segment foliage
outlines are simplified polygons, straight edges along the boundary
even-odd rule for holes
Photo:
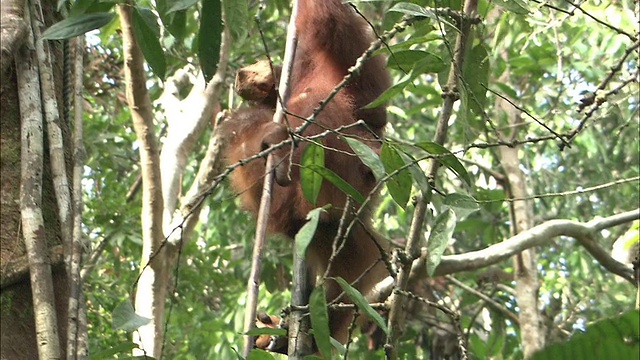
[[[481,25],[473,27],[473,45],[467,49],[459,103],[449,125],[448,141],[444,148],[432,142],[441,107],[455,36],[455,20],[432,10],[441,2],[417,1],[412,4],[377,2],[357,5],[373,23],[389,30],[403,14],[417,14],[423,17],[388,45],[388,62],[395,84],[379,101],[389,100],[390,127],[380,157],[354,139],[345,139],[379,181],[387,180],[374,219],[376,227],[389,238],[406,238],[415,206],[412,197],[433,187],[439,191],[431,201],[427,235],[433,248],[428,269],[431,273],[443,254],[458,254],[480,249],[510,237],[507,195],[501,183],[497,146],[521,146],[521,169],[525,172],[530,195],[538,195],[534,202],[536,224],[555,217],[585,221],[637,208],[637,181],[581,193],[561,194],[636,176],[640,173],[638,146],[638,82],[631,82],[614,93],[588,118],[577,109],[585,94],[594,92],[633,43],[625,36],[563,3],[556,8],[520,1],[480,2]],[[130,334],[110,326],[116,306],[129,298],[140,266],[140,195],[134,190],[139,175],[138,148],[123,98],[121,39],[116,31],[119,26],[111,2],[77,1],[70,12],[75,15],[48,32],[51,39],[63,38],[103,26],[87,37],[90,49],[86,77],[86,148],[84,224],[95,249],[100,242],[106,244],[84,286],[88,307],[91,353],[128,354],[131,349]],[[209,197],[192,241],[182,249],[169,293],[164,356],[172,359],[235,358],[241,342],[242,316],[255,221],[240,209],[233,193],[225,186]],[[233,70],[265,57],[257,26],[251,19],[259,11],[245,1],[207,1],[137,2],[134,23],[149,69],[147,86],[155,102],[163,89],[163,79],[189,64],[197,65],[208,78],[216,69],[222,8],[232,31],[231,66]],[[592,321],[608,318],[633,305],[633,287],[617,281],[572,239],[558,238],[539,249],[540,294],[551,341],[560,342]],[[505,313],[518,313],[511,280],[486,281],[484,271],[456,274],[454,278],[495,301],[500,310],[478,299],[477,295],[440,278],[426,280],[419,296],[445,304],[459,312],[471,354],[477,358],[519,358],[522,352],[517,326]],[[407,358],[426,357],[451,346],[450,319],[428,307],[414,304],[401,349]],[[260,308],[275,314],[288,305],[292,247],[288,241],[270,240],[264,261]],[[276,63],[281,57],[289,3],[276,0],[258,14],[270,55]],[[311,200],[317,195],[319,179],[330,181],[361,203],[366,197],[323,166],[319,148],[307,143],[309,188],[304,191]],[[627,32],[636,31],[631,2],[585,4],[582,9]],[[524,130],[514,139],[494,105],[500,97],[508,97],[522,113]],[[638,60],[636,53],[622,62],[622,69],[599,94],[620,86],[628,77],[637,76]],[[183,182],[187,189],[196,174],[211,132],[207,130],[189,161]],[[628,229],[620,227],[604,231],[598,241],[605,249]],[[567,134],[584,121],[586,127],[560,151],[561,140],[551,133]],[[436,179],[428,179],[423,172],[433,157],[448,171],[441,171]],[[349,348],[350,352],[366,351],[366,340],[359,337]],[[377,312],[361,304],[379,327],[386,327]],[[509,261],[495,265],[504,274],[514,273]],[[162,112],[157,107],[157,134],[163,137]],[[221,97],[223,108],[236,106],[227,94]],[[460,10],[460,0],[446,3],[454,10]],[[348,295],[359,300],[357,292]],[[233,83],[231,72],[226,83]]]
[[[588,325],[585,332],[574,335],[568,342],[561,344],[555,344],[536,354],[533,358],[534,360],[547,359],[607,359],[611,358],[628,359],[634,359],[640,357],[640,319],[638,310],[632,310],[614,318],[607,319]]]

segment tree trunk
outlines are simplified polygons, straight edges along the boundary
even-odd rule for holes
[[[9,61],[2,71],[0,85],[0,168],[1,185],[0,192],[0,274],[1,282],[0,297],[1,301],[0,314],[2,320],[0,324],[0,359],[38,359],[38,340],[36,334],[32,296],[25,245],[23,239],[20,206],[21,162],[21,126],[16,68],[15,63],[24,61],[17,55],[14,62]],[[61,248],[61,228],[58,219],[58,210],[53,185],[46,129],[46,125],[42,124],[45,137],[44,141],[41,209],[44,222],[44,238],[47,243],[52,272],[58,339],[62,351],[61,358],[66,357],[64,350],[66,339],[68,296],[68,286]],[[62,104],[62,55],[60,43],[51,43],[53,63],[54,81],[58,98],[58,104]],[[69,169],[71,164],[70,134],[68,126],[63,120],[61,124],[65,145],[65,160]],[[45,1],[43,3],[46,23],[51,24],[56,21],[55,1]],[[16,48],[21,48],[24,39],[17,39]],[[6,15],[5,1],[3,0],[2,17]],[[3,40],[13,35],[3,33]],[[3,65],[7,57],[3,53]],[[16,51],[15,55],[25,53]]]
[[[538,304],[539,292],[540,285],[538,280],[537,267],[537,254],[535,248],[531,248],[513,256],[515,285],[517,303],[520,309],[519,314],[521,338],[525,360],[530,358],[535,352],[544,348],[546,334]],[[519,157],[521,147],[509,147],[501,146],[499,150],[499,157],[506,179],[507,197],[517,199],[525,199],[528,195],[525,175],[521,169],[521,163]],[[511,228],[511,236],[527,231],[534,226],[532,200],[518,200],[510,204]],[[506,135],[512,138],[517,138],[520,118],[518,110],[503,99],[496,99],[496,109],[500,116],[504,115],[513,133]]]

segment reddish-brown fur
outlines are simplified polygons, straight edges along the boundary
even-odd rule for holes
[[[296,25],[299,39],[291,80],[291,98],[286,107],[292,113],[306,118],[344,77],[350,68],[374,39],[367,27],[367,23],[348,6],[337,0],[300,0]],[[290,185],[286,175],[288,148],[276,151],[274,155],[281,163],[276,172],[269,222],[269,231],[293,237],[304,223],[307,212],[316,207],[332,203],[332,208],[322,217],[313,241],[308,249],[309,265],[318,277],[326,270],[346,196],[325,179],[315,207],[305,199],[300,188],[298,163],[306,144],[302,143],[293,153]],[[356,78],[329,103],[302,135],[307,136],[353,123],[360,118],[368,124],[343,132],[365,140],[374,150],[378,150],[386,121],[386,113],[383,106],[366,110],[360,108],[376,99],[389,85],[389,77],[381,56],[367,60]],[[273,104],[261,103],[252,107],[234,112],[222,126],[223,138],[228,140],[226,154],[227,162],[231,164],[251,156],[265,148],[288,138],[287,127],[272,122]],[[353,282],[375,263],[373,268],[355,286],[363,293],[367,293],[386,273],[376,242],[383,248],[387,248],[386,242],[374,232],[369,224],[370,211],[365,210],[349,235],[345,247],[331,266],[330,276]],[[371,172],[352,152],[345,142],[334,134],[324,138],[326,166],[352,185],[362,194],[367,195],[373,190],[375,180]],[[244,208],[256,214],[258,210],[265,171],[264,161],[259,159],[236,169],[231,178],[234,188],[239,191]],[[337,313],[331,313],[331,335],[343,342],[347,340],[347,330],[351,313]],[[340,292],[335,282],[330,280],[327,284],[328,301],[334,300]],[[286,120],[293,130],[303,124],[303,120],[289,115]],[[347,297],[340,300],[348,302]]]

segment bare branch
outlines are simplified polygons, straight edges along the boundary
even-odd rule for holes
[[[460,254],[443,256],[440,264],[436,270],[435,275],[443,275],[466,271],[476,270],[505,260],[511,256],[531,247],[543,245],[558,236],[566,236],[575,238],[607,270],[629,281],[634,283],[633,270],[628,266],[617,261],[610,256],[607,251],[600,247],[597,242],[598,232],[604,229],[640,218],[640,209],[631,211],[601,219],[597,219],[586,223],[582,223],[569,220],[551,220],[520,233],[502,242],[490,246],[481,250]],[[418,271],[425,264],[414,262],[412,271]]]
[[[259,288],[262,264],[262,255],[266,237],[267,225],[271,202],[271,194],[274,176],[273,171],[268,170],[267,174],[264,179],[262,194],[257,220],[256,236],[252,256],[252,265],[249,278],[247,284],[247,301],[245,306],[244,331],[246,332],[253,328],[255,323],[258,293]],[[283,104],[288,100],[289,92],[289,79],[293,66],[297,42],[296,25],[295,26],[298,5],[296,0],[293,6],[287,31],[287,35],[283,67],[278,90],[278,94],[281,101],[276,102],[276,110],[273,119],[274,122],[280,122],[283,117]],[[253,346],[253,338],[249,336],[245,336],[243,352],[244,356],[247,357]],[[266,169],[274,169],[274,161],[272,156],[267,157]]]

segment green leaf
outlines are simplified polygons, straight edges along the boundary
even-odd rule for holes
[[[313,165],[320,167],[325,167],[325,157],[324,148],[314,143],[308,143],[303,151],[300,162],[301,167],[300,172],[300,182],[302,191],[304,196],[311,204],[315,205],[322,186],[322,176],[318,173],[308,168],[308,166]]]
[[[453,193],[447,195],[444,200],[443,203],[448,206],[455,211],[457,217],[460,219],[464,218],[470,214],[480,209],[480,207],[475,199],[469,195],[457,193]]]
[[[228,27],[230,31],[232,39],[235,41],[239,41],[247,36],[249,25],[249,5],[248,0],[223,0],[223,4],[227,23],[234,25]]]
[[[215,73],[218,65],[221,42],[221,36],[223,29],[221,4],[220,0],[203,0],[201,12],[200,27],[198,34],[198,55],[205,80],[208,83]]]
[[[408,86],[413,84],[415,79],[421,75],[427,73],[433,73],[441,71],[447,67],[441,58],[429,53],[425,57],[414,63],[409,74],[404,77],[373,101],[365,106],[363,108],[374,108],[383,104],[395,96],[399,94]],[[393,62],[393,56],[388,61],[390,66]]]
[[[183,40],[186,34],[187,16],[186,11],[178,11],[169,16],[169,24],[167,24],[167,28],[172,35],[178,39]]]
[[[390,68],[407,70],[412,69],[410,70],[416,69],[415,76],[426,73],[437,73],[443,70],[446,65],[440,57],[430,52],[422,50],[416,50],[410,49],[408,50],[402,50],[395,52],[387,59],[388,65]]]
[[[313,171],[317,172],[319,174],[325,179],[329,181],[341,191],[350,196],[359,203],[363,203],[365,201],[365,197],[357,191],[354,187],[332,171],[324,167],[320,167],[316,165],[309,165],[308,168]]]
[[[407,15],[419,17],[426,17],[438,22],[441,22],[455,29],[456,27],[441,16],[431,9],[419,6],[419,5],[411,3],[403,3],[396,3],[388,12],[399,12]]]
[[[114,329],[120,330],[124,330],[128,332],[132,332],[136,330],[140,327],[149,323],[151,319],[140,316],[135,313],[133,306],[129,300],[127,299],[116,306],[112,314],[112,325]]]
[[[407,168],[399,170],[406,165],[396,148],[388,143],[384,143],[381,152],[381,159],[387,172],[390,176],[386,183],[387,188],[390,194],[396,203],[404,209],[409,201],[411,192],[412,182],[411,174]],[[394,175],[390,175],[397,171]]]
[[[78,15],[74,15],[54,24],[50,27],[41,35],[44,40],[58,40],[69,39],[83,34],[89,31],[97,29],[109,23],[114,18],[114,14],[109,12],[110,13],[95,13]]]
[[[459,161],[456,156],[452,154],[449,150],[438,144],[433,142],[423,142],[414,144],[418,147],[422,149],[430,154],[437,155],[445,155],[443,156],[437,156],[435,159],[455,173],[457,177],[464,181],[470,186],[471,184],[471,180],[469,175],[463,165]]]
[[[159,38],[160,36],[160,27],[158,23],[158,19],[153,11],[148,8],[140,7],[135,7],[135,9],[138,13],[148,28],[148,29],[152,31],[155,36]]]
[[[508,11],[521,15],[526,15],[529,13],[528,6],[522,2],[517,0],[494,0],[494,3],[500,7]]]
[[[402,3],[398,3],[393,6],[388,12],[399,12],[408,15],[415,16],[428,17],[428,10],[425,8],[416,4],[410,3]]]
[[[246,360],[275,360],[274,356],[271,353],[261,349],[252,349],[248,356],[247,356]]]
[[[422,169],[416,161],[411,155],[404,152],[398,152],[401,157],[406,164],[411,164],[408,168],[412,176],[420,191],[425,194],[429,191],[430,187],[429,181],[427,177]]]
[[[197,3],[199,1],[197,0],[176,0],[178,1],[173,1],[172,5],[166,13],[169,14],[180,11],[182,11],[186,10]]]
[[[386,333],[388,333],[388,329],[386,323],[380,314],[370,306],[368,302],[362,294],[341,277],[335,278],[335,280],[340,285],[347,296],[351,299],[358,309],[363,312],[382,330]]]
[[[452,209],[448,209],[436,217],[427,245],[428,252],[427,263],[427,270],[429,277],[432,277],[437,267],[441,261],[442,256],[451,239],[457,220],[455,213]]]
[[[463,68],[464,85],[462,89],[466,98],[465,103],[466,106],[461,107],[460,112],[470,114],[465,117],[471,123],[472,116],[482,117],[485,110],[487,97],[486,94],[486,87],[488,83],[490,67],[487,48],[481,44],[473,47],[467,55]]]
[[[138,345],[132,342],[124,342],[118,344],[115,346],[91,355],[91,359],[93,360],[112,359],[117,358],[113,355],[123,355],[127,356],[135,349],[139,349]]]
[[[159,78],[164,79],[166,75],[166,58],[155,29],[155,27],[150,27],[149,11],[146,9],[141,9],[137,7],[134,7],[133,16],[133,27],[136,40],[143,54],[145,59],[153,71]],[[155,24],[157,24],[157,20],[153,14],[152,15],[155,20]]]
[[[326,359],[331,358],[331,348],[332,350],[330,339],[329,320],[327,307],[325,290],[323,286],[319,286],[314,289],[311,294],[309,299],[310,317],[316,345],[318,349]]]
[[[384,177],[385,173],[384,165],[382,163],[377,153],[370,147],[359,140],[354,138],[345,137],[343,138],[354,152],[365,165],[371,169],[377,181],[378,181]]]
[[[379,106],[385,103],[390,99],[401,93],[407,85],[411,83],[413,79],[408,75],[385,91],[379,97],[369,104],[363,108],[374,108]]]
[[[615,359],[640,359],[640,314],[638,310],[631,310],[621,315],[596,322],[587,326],[586,332],[576,334],[567,342],[554,344],[534,354],[531,360],[560,359],[566,360]]]
[[[324,210],[324,208],[317,208],[310,211],[307,216],[307,221],[298,232],[295,237],[295,242],[294,242],[297,254],[301,259],[305,257],[306,251],[309,245],[312,240],[316,230],[319,220],[321,214]]]
[[[244,335],[253,336],[265,335],[278,336],[286,336],[287,334],[287,330],[282,328],[274,328],[265,327],[261,328],[254,328],[244,333]]]
[[[105,13],[110,12],[113,7],[115,6],[115,2],[111,1],[102,1],[98,2],[97,0],[79,0],[74,2],[70,10],[69,14],[70,16],[100,12]]]

